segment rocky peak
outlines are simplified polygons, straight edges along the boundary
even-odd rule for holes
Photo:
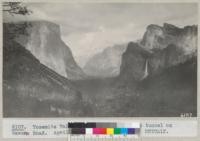
[[[165,33],[176,36],[176,35],[180,34],[181,30],[181,29],[171,24],[165,23],[163,25],[163,29]]]
[[[189,32],[195,32],[196,35],[197,33],[197,27],[198,29],[197,25],[194,25],[190,26],[185,26],[183,30]]]
[[[149,50],[156,49],[162,49],[166,48],[169,44],[173,44],[183,49],[187,55],[188,54],[194,53],[197,47],[197,26],[187,26],[183,28],[180,28],[173,25],[171,24],[165,23],[164,22],[163,27],[156,25],[152,24],[148,26],[146,31],[141,42],[140,43],[143,47]]]
[[[153,49],[154,48],[158,48],[160,47],[159,42],[161,42],[162,38],[164,38],[164,35],[163,28],[157,25],[152,24],[148,26],[141,42],[141,45],[145,48],[149,50]]]
[[[164,23],[163,26],[163,27],[166,31],[169,30],[175,30],[180,29],[180,28],[174,25],[168,23]]]
[[[146,31],[151,31],[162,30],[162,27],[158,25],[154,24],[149,24],[151,25],[148,25],[146,29],[148,30]]]

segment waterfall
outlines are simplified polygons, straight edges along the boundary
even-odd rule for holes
[[[148,75],[148,58],[145,63],[145,67],[144,74],[142,78],[143,79],[147,77]]]

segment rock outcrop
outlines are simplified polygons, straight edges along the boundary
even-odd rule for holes
[[[184,28],[180,28],[170,24],[164,23],[163,27],[156,25],[150,25],[148,26],[146,31],[141,42],[141,45],[145,48],[150,50],[155,49],[163,49],[167,47],[168,45],[173,44],[183,49],[185,53],[186,54],[190,54],[196,51],[197,47],[197,26],[193,25],[194,26],[185,26]]]
[[[193,57],[197,56],[197,26],[187,26],[183,28],[179,28],[175,26],[165,23],[163,27],[158,26],[156,25],[152,25],[148,26],[143,38],[140,43],[130,43],[127,49],[123,55],[121,69],[120,74],[128,77],[132,77],[136,80],[140,80],[144,78],[145,69],[145,62],[148,61],[147,67],[148,71],[148,74],[154,74],[160,72],[165,69],[185,62]],[[141,55],[145,53],[143,52],[148,52],[148,55]]]
[[[131,77],[135,79],[135,80],[139,80],[142,79],[145,74],[145,67],[147,59],[150,57],[150,52],[149,52],[143,48],[138,44],[133,42],[131,42],[130,44],[129,42],[126,52],[123,54],[122,59],[122,63],[120,69],[120,75],[122,75],[128,79]]]
[[[71,51],[69,47],[62,41],[60,33],[60,27],[57,25],[53,23],[45,21],[31,21],[29,22],[9,23],[5,23],[4,25],[4,29],[8,33],[14,33],[15,35],[15,41],[22,45],[23,46],[28,50],[43,64],[47,66],[59,74],[70,79],[81,79],[85,76],[82,70],[76,63],[74,59]]]
[[[14,23],[14,29],[16,30],[10,29],[8,30],[4,27],[3,40],[3,116],[6,117],[57,117],[63,116],[67,117],[76,116],[81,116],[87,113],[83,109],[88,109],[87,104],[82,101],[82,95],[80,91],[76,90],[71,81],[56,72],[43,64],[28,50],[19,43],[14,40],[18,37],[18,32],[23,32],[19,34],[27,34],[23,30],[22,26],[20,24],[20,31]],[[16,31],[17,31],[12,33],[9,31]]]

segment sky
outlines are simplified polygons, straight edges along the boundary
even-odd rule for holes
[[[69,46],[72,51],[74,57],[77,62],[80,66],[84,66],[88,59],[92,57],[95,54],[102,51],[106,48],[112,46],[116,44],[127,44],[131,41],[135,41],[142,38],[147,26],[151,24],[156,24],[162,26],[166,22],[181,27],[188,25],[193,25],[198,23],[198,9],[197,4],[187,3],[129,3],[61,3],[25,3],[33,12],[30,16],[9,16],[8,14],[4,14],[4,21],[8,22],[9,21],[32,20],[45,20],[53,22],[59,24],[61,29],[61,35],[64,42]]]

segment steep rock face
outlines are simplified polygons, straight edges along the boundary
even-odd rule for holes
[[[75,90],[71,84],[70,81],[55,72],[42,64],[28,51],[18,43],[14,41],[8,40],[9,41],[4,41],[3,56],[4,57],[3,62],[3,96],[4,100],[3,103],[4,113],[4,117],[28,117],[63,116],[75,116],[81,114],[79,110],[80,110],[82,101],[81,102],[82,97],[81,93]]]
[[[156,50],[154,51],[149,59],[149,69],[150,73],[154,73],[160,71],[161,71],[166,68],[177,65],[184,62],[189,59],[193,56],[193,54],[189,55],[186,55],[183,50],[183,49],[178,47],[173,44],[169,44],[167,47],[161,50]]]
[[[84,69],[85,73],[91,76],[98,77],[113,77],[119,75],[120,71],[121,59],[122,55],[126,49],[127,46],[125,45],[115,45],[112,47],[106,48],[104,51],[95,55],[88,61],[84,67]]]
[[[173,25],[165,23],[163,26],[163,27],[156,25],[150,25],[148,26],[146,31],[141,42],[141,45],[145,48],[150,50],[153,49],[161,49],[166,48],[169,44],[173,44],[181,48],[185,51],[185,54],[190,54],[196,51],[197,47],[197,26],[187,26],[183,28],[179,28]]]
[[[139,43],[134,43],[134,46],[129,46],[123,55],[122,62],[122,64],[127,64],[129,65],[124,65],[121,67],[121,71],[120,75],[131,76],[135,77],[135,80],[140,80],[144,78],[143,74],[144,74],[146,70],[148,74],[153,74],[161,71],[167,68],[178,65],[178,64],[183,63],[189,59],[197,55],[196,53],[197,49],[197,27],[195,26],[187,26],[183,28],[179,28],[175,26],[168,24],[164,24],[164,26],[162,27],[155,25],[151,25],[147,27],[147,30],[141,42]],[[145,50],[150,53],[149,54],[148,56],[144,57],[140,55],[139,56],[138,50],[133,50],[136,46],[141,49],[139,50]],[[147,60],[146,68],[144,68],[144,65]],[[137,62],[138,63],[133,63],[133,62]],[[130,48],[132,48],[133,52]]]
[[[124,96],[125,94],[130,97],[123,100],[123,103],[127,103],[128,107],[134,107],[126,112],[131,115],[144,116],[181,116],[182,113],[191,113],[193,117],[197,115],[197,100],[196,102],[197,94],[197,32],[197,26],[189,26],[182,28],[178,28],[172,25],[165,24],[164,27],[153,25],[149,26],[150,30],[145,33],[144,37],[140,43],[129,43],[127,49],[123,55],[121,68],[120,75],[115,82],[119,90],[115,92],[116,96],[120,94]],[[122,107],[120,102],[122,99],[122,97],[116,98],[115,97],[115,102]]]
[[[122,63],[120,69],[120,75],[123,76],[128,77],[132,77],[136,80],[141,80],[145,73],[145,66],[146,62],[150,55],[150,52],[149,52],[141,47],[139,44],[131,42],[130,44],[129,42],[126,52],[123,54],[122,59]]]
[[[61,39],[60,30],[59,26],[53,23],[44,21],[33,21],[31,22],[27,22],[25,23],[23,22],[11,24],[8,23],[4,24],[4,30],[8,30],[5,32],[13,32],[13,30],[18,32],[19,33],[14,33],[18,35],[16,36],[15,37],[15,41],[19,43],[32,53],[41,63],[47,66],[55,71],[61,75],[66,77],[70,79],[81,79],[84,75],[83,71],[81,69],[76,63],[74,60],[72,53],[70,49]],[[20,28],[21,31],[17,31],[16,28]],[[28,26],[23,26],[26,25]]]

